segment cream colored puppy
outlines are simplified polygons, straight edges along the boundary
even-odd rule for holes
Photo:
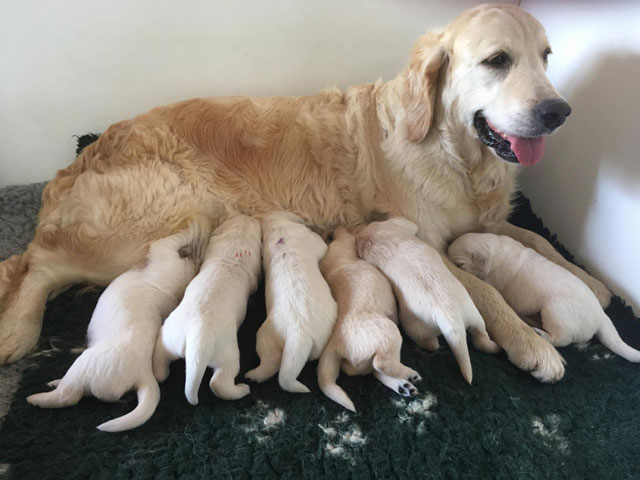
[[[421,347],[434,351],[439,348],[438,335],[442,334],[452,350],[467,382],[472,382],[472,371],[466,338],[466,328],[470,330],[474,346],[483,352],[494,353],[500,349],[488,336],[483,319],[463,286],[450,272],[435,249],[415,237],[417,225],[402,217],[394,217],[384,222],[374,222],[358,232],[357,247],[359,256],[376,266],[385,274],[393,286],[400,309],[400,321],[407,334]]]
[[[413,383],[421,381],[420,374],[399,362],[402,338],[397,326],[396,301],[390,284],[381,272],[371,264],[358,258],[355,237],[342,227],[335,231],[334,241],[329,245],[327,255],[320,261],[320,268],[338,305],[338,317],[331,337],[320,358],[318,369],[318,380],[321,390],[331,399],[355,413],[355,407],[343,389],[336,384],[341,368],[349,375],[360,375],[372,373],[383,384],[403,396],[415,396],[418,392]]]
[[[305,227],[301,218],[289,212],[275,212],[265,216],[263,220],[263,261],[266,282],[265,290],[267,318],[258,331],[256,349],[261,362],[257,368],[246,373],[246,377],[257,382],[262,382],[270,378],[279,370],[279,384],[283,389],[291,392],[306,393],[310,390],[296,379],[307,361],[318,359],[331,334],[337,315],[337,306],[329,288],[319,269],[318,262],[326,254],[327,246],[320,236]]]
[[[75,361],[62,379],[53,381],[48,384],[56,387],[53,391],[31,395],[26,400],[33,405],[48,408],[56,408],[74,405],[84,396],[91,395],[103,401],[114,402],[121,398],[124,393],[132,389],[137,390],[139,403],[134,410],[123,416],[99,425],[98,429],[109,432],[128,430],[140,426],[151,417],[160,399],[160,391],[152,369],[152,356],[155,341],[163,319],[178,303],[187,285],[197,271],[196,251],[200,249],[194,245],[206,240],[209,230],[194,222],[190,227],[171,236],[154,242],[150,245],[146,265],[142,268],[132,269],[117,277],[100,296],[88,328],[88,348]]]
[[[245,318],[248,298],[256,290],[261,272],[261,227],[258,221],[248,216],[240,215],[225,222],[213,232],[200,271],[187,288],[183,300],[166,320],[156,343],[153,366],[156,378],[163,382],[169,374],[169,363],[176,358],[186,358],[185,396],[192,405],[198,404],[198,390],[207,365],[216,371],[210,381],[210,387],[214,394],[222,399],[233,400],[244,397],[250,390],[246,384],[233,384],[240,369],[240,356],[237,339],[237,330]]]
[[[463,235],[452,243],[448,251],[451,260],[462,269],[482,279],[496,288],[519,315],[526,316],[540,314],[543,330],[535,329],[542,336],[555,346],[566,346],[572,343],[586,342],[595,335],[601,343],[618,355],[632,362],[640,362],[640,353],[623,342],[612,323],[602,309],[594,293],[576,276],[513,239],[501,235],[472,233]]]

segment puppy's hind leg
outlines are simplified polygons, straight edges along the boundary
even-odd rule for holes
[[[282,347],[271,325],[270,319],[268,317],[258,331],[257,336],[256,350],[260,360],[260,365],[256,368],[247,372],[245,378],[261,383],[272,377],[278,370],[280,366],[282,355]]]
[[[317,371],[318,383],[323,393],[332,400],[350,411],[355,412],[355,407],[353,403],[346,393],[336,382],[340,372],[340,367],[341,359],[334,347],[330,342],[324,350],[319,360]]]
[[[398,350],[397,354],[390,352],[380,352],[375,355],[373,359],[373,367],[375,371],[389,377],[404,381],[409,381],[415,383],[419,383],[423,378],[414,370],[402,364],[399,360],[400,354]]]
[[[412,397],[418,395],[418,390],[412,383],[400,378],[397,378],[386,375],[378,371],[374,371],[373,373],[376,378],[383,384],[395,392],[403,396],[408,397]]]
[[[501,349],[499,345],[492,340],[490,338],[486,330],[486,327],[480,314],[473,305],[472,321],[468,323],[469,327],[469,333],[475,348],[480,351],[491,354],[499,352]],[[468,302],[471,302],[470,297]]]
[[[153,372],[157,381],[161,383],[165,381],[169,374],[169,366],[171,362],[177,358],[177,357],[170,352],[164,345],[163,334],[162,329],[157,338],[153,354]]]
[[[225,350],[223,363],[220,367],[216,369],[210,381],[209,385],[213,393],[218,397],[225,400],[236,400],[242,398],[250,393],[250,389],[248,385],[244,384],[235,384],[235,378],[238,374],[240,369],[240,355],[237,341],[230,343]]]
[[[60,380],[55,389],[49,392],[34,394],[27,397],[27,401],[32,405],[44,408],[59,408],[71,406],[77,404],[83,396],[83,388],[71,383],[63,383]]]
[[[304,367],[309,358],[313,345],[313,340],[305,333],[286,338],[279,375],[279,384],[285,390],[295,393],[309,393],[310,391],[306,386],[296,379]]]

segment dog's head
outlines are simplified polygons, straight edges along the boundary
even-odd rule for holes
[[[571,112],[570,106],[556,91],[546,77],[547,58],[551,50],[543,28],[534,17],[516,7],[508,5],[483,5],[462,13],[442,33],[424,35],[418,42],[412,54],[409,66],[404,74],[405,82],[403,101],[407,116],[407,133],[410,141],[418,143],[424,140],[431,127],[436,109],[443,108],[440,117],[448,124],[462,129],[473,141],[482,142],[493,150],[496,155],[506,161],[534,165],[541,159],[544,148],[544,136],[556,130]]]
[[[450,259],[454,264],[463,270],[484,280],[491,269],[493,256],[493,249],[492,234],[467,233],[461,236],[454,241],[449,247],[447,252]]]

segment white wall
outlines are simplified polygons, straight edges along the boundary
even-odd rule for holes
[[[109,124],[166,103],[193,97],[238,94],[265,95],[295,95],[312,93],[335,84],[339,86],[391,78],[403,68],[414,40],[428,29],[443,26],[462,10],[483,2],[467,0],[447,2],[412,0],[245,0],[239,1],[111,0],[103,2],[82,0],[7,0],[0,3],[0,186],[51,179],[56,170],[69,164],[74,156],[74,134],[103,131]]]
[[[640,1],[599,2],[547,1],[522,0],[521,7],[533,14],[545,25],[554,53],[550,58],[549,77],[573,107],[573,113],[559,132],[548,139],[545,156],[541,164],[525,171],[521,178],[524,192],[531,198],[534,209],[580,262],[632,305],[636,314],[640,314],[640,38]]]

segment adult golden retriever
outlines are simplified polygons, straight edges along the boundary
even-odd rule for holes
[[[196,99],[157,108],[135,118],[112,125],[67,168],[60,171],[45,188],[35,237],[25,252],[0,263],[0,363],[20,359],[37,343],[46,300],[70,285],[85,282],[104,284],[143,260],[149,241],[171,234],[196,215],[207,215],[215,225],[233,213],[260,214],[275,209],[290,209],[318,230],[363,223],[383,213],[406,216],[419,225],[418,236],[443,253],[448,243],[464,232],[490,231],[510,235],[578,275],[597,295],[604,306],[611,296],[605,286],[561,258],[548,243],[536,235],[506,223],[519,164],[535,164],[542,156],[544,136],[562,124],[571,109],[548,82],[545,72],[549,46],[542,26],[530,15],[511,5],[483,5],[460,14],[443,32],[427,34],[418,40],[405,70],[393,80],[295,98],[255,98],[245,97]],[[490,335],[504,348],[512,362],[542,381],[557,381],[564,373],[563,361],[554,348],[525,325],[492,287],[448,264],[467,289],[485,319]]]

